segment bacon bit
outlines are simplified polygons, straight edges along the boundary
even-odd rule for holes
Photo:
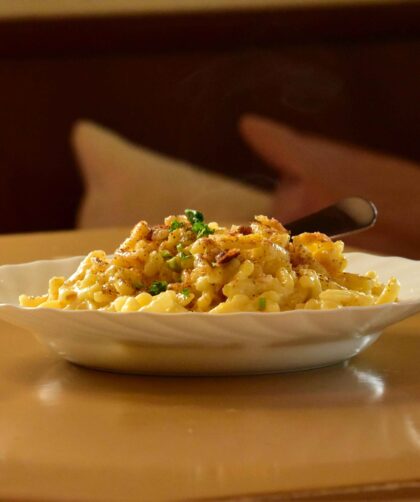
[[[229,249],[231,250],[224,251],[220,253],[216,256],[216,261],[217,265],[221,265],[225,264],[229,262],[236,257],[240,255],[240,250],[238,249]]]
[[[147,241],[151,241],[152,239],[153,234],[153,230],[151,229],[149,229],[149,230],[145,236],[144,239]]]
[[[211,263],[215,260],[216,256],[222,252],[221,248],[210,238],[206,237],[202,239],[203,253],[202,255],[203,259],[210,263]]]
[[[252,227],[250,226],[241,226],[238,228],[238,232],[244,235],[248,235],[253,233]]]

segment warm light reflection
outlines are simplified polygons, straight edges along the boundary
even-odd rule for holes
[[[416,447],[420,449],[420,431],[418,430],[416,425],[413,420],[412,416],[408,415],[406,416],[405,417],[405,421],[409,435],[412,441],[412,443],[414,443]]]
[[[367,387],[371,392],[371,396],[373,400],[377,400],[381,398],[384,394],[385,390],[385,382],[381,376],[371,371],[361,370],[357,368],[352,366],[350,369],[360,383]]]
[[[38,389],[38,396],[41,401],[47,404],[55,404],[61,392],[62,388],[61,383],[57,380],[53,380],[49,382],[41,384]]]

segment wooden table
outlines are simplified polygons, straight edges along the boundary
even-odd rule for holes
[[[269,376],[224,378],[161,378],[119,375],[83,369],[60,360],[37,342],[30,333],[2,322],[0,326],[0,501],[100,501],[225,499],[230,500],[352,500],[418,500],[420,493],[420,406],[419,354],[420,316],[389,328],[376,344],[346,364],[318,370]],[[120,229],[0,237],[0,262],[5,263],[87,252],[92,247],[113,248],[127,231]]]

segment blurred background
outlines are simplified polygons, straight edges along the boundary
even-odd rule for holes
[[[238,120],[245,113],[254,113],[330,139],[376,150],[420,164],[420,142],[417,134],[420,117],[420,3],[415,1],[215,0],[202,1],[174,0],[134,1],[2,0],[0,6],[0,233],[9,233],[74,228],[78,208],[85,189],[70,141],[73,124],[80,119],[89,119],[116,131],[134,142],[170,156],[234,178],[267,191],[273,191],[279,174],[245,145],[238,133]]]

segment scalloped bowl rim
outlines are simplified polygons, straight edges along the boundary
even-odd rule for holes
[[[337,363],[355,356],[376,341],[383,329],[420,311],[420,262],[396,257],[384,257],[362,253],[349,253],[350,262],[356,260],[349,268],[361,273],[356,262],[360,259],[365,271],[378,265],[380,279],[384,280],[390,275],[404,275],[406,282],[401,302],[362,307],[346,307],[328,310],[308,310],[302,309],[272,313],[260,312],[237,312],[218,314],[192,312],[170,313],[142,312],[111,312],[96,310],[64,310],[48,308],[22,307],[13,303],[0,303],[0,318],[32,331],[38,339],[67,361],[93,368],[128,373],[171,375],[220,375],[269,373],[313,368]],[[38,294],[46,290],[48,279],[54,275],[72,274],[83,256],[52,260],[42,260],[0,267],[0,298],[18,302],[18,293]]]

